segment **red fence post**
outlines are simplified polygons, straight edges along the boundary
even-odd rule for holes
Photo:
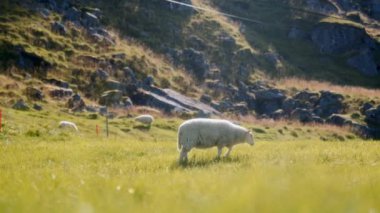
[[[96,125],[96,133],[98,137],[99,135],[99,127],[100,126]]]
[[[2,109],[0,109],[0,132],[2,132]]]

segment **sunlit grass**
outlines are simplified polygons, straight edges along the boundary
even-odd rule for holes
[[[355,140],[321,142],[318,134],[330,134],[328,130],[315,127],[315,133],[311,133],[312,126],[301,127],[296,125],[266,127],[266,124],[243,123],[255,131],[256,146],[242,145],[236,146],[229,159],[216,159],[216,149],[194,150],[190,153],[188,165],[179,165],[176,147],[176,129],[182,120],[174,118],[158,118],[150,129],[144,128],[130,119],[115,119],[110,122],[111,136],[107,138],[102,130],[100,137],[95,135],[95,124],[103,126],[104,118],[93,120],[88,119],[84,116],[75,116],[52,109],[50,113],[44,112],[20,112],[6,109],[6,122],[1,136],[0,149],[0,212],[206,212],[348,212],[376,212],[380,210],[380,165],[380,144],[376,142]],[[79,133],[58,129],[57,122],[62,119],[75,121],[80,129]],[[295,138],[290,132],[295,132],[299,135]],[[282,129],[284,133],[278,133],[278,128]],[[347,134],[343,128],[341,135]],[[38,131],[38,135],[29,133]]]

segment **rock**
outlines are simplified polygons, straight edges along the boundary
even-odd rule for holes
[[[308,34],[302,30],[300,28],[296,27],[293,26],[289,31],[288,36],[288,38],[293,39],[306,39],[308,38]]]
[[[312,122],[313,120],[313,114],[309,111],[307,109],[297,108],[291,112],[290,118],[296,120],[297,120],[304,123],[308,122]]]
[[[122,100],[123,94],[120,90],[111,90],[104,92],[101,96],[99,102],[99,104],[109,106],[115,105],[119,105]]]
[[[77,9],[74,7],[72,7],[70,8],[64,12],[63,19],[66,21],[70,21],[77,24],[80,22],[81,14],[81,12]]]
[[[26,95],[28,98],[28,99],[41,101],[42,99],[43,101],[44,96],[43,92],[40,90],[36,88],[29,86],[28,86],[25,91]]]
[[[234,104],[232,108],[233,112],[235,112],[237,114],[243,115],[247,115],[249,111],[246,103],[243,102],[241,103]]]
[[[320,24],[317,28],[313,30],[311,37],[313,42],[318,46],[322,54],[326,54],[343,53],[347,51],[357,49],[363,44],[366,39],[369,39],[364,30],[351,26],[346,25],[328,24]]]
[[[212,106],[216,109],[221,112],[226,112],[232,110],[233,106],[233,102],[228,100],[224,100],[220,101],[220,102],[213,105]]]
[[[203,111],[207,113],[215,114],[219,114],[219,112],[212,107],[199,101],[193,99],[183,95],[171,89],[163,89],[164,97],[168,98],[168,99],[180,104],[182,106],[188,109],[195,111]]]
[[[148,106],[160,109],[167,113],[170,113],[175,110],[183,112],[189,112],[189,110],[183,107],[179,104],[166,98],[148,91],[139,88],[138,92],[134,93],[131,97],[132,101],[137,105],[141,105]]]
[[[201,102],[206,104],[210,104],[212,101],[212,100],[211,96],[204,94],[203,94],[200,99]]]
[[[368,109],[365,113],[365,121],[368,125],[375,126],[379,126],[380,128],[380,105],[376,107],[378,108],[374,108]]]
[[[313,115],[312,118],[312,122],[320,124],[324,124],[325,122],[323,119],[318,116]]]
[[[333,114],[327,118],[326,121],[327,123],[339,126],[349,125],[353,123],[351,120],[341,115],[337,114]]]
[[[132,83],[136,83],[137,80],[135,72],[129,67],[124,67],[123,69],[124,75],[127,80],[127,82]]]
[[[358,70],[363,74],[367,76],[376,76],[380,74],[380,72],[376,63],[373,54],[368,50],[364,50],[366,51],[362,51],[360,54],[348,59],[347,61],[348,65]]]
[[[107,90],[118,90],[122,91],[122,92],[126,90],[126,86],[118,81],[109,79],[107,80],[106,80],[104,84],[104,88]]]
[[[286,97],[283,92],[277,89],[268,89],[266,90],[259,90],[254,93],[256,98],[256,100],[261,101],[273,101],[271,100],[279,101],[283,101]]]
[[[256,101],[255,99],[256,111],[260,114],[265,114],[269,115],[281,108],[281,106],[286,97],[280,90],[276,89],[266,89],[262,90],[258,90],[254,92]]]
[[[310,92],[306,90],[304,90],[297,93],[293,96],[293,98],[302,102],[307,102],[313,105],[317,104],[319,99],[320,98],[318,93]]]
[[[61,35],[66,35],[67,33],[66,27],[61,23],[57,22],[55,22],[51,24],[51,27],[52,31]]]
[[[92,27],[98,27],[100,24],[100,22],[97,16],[89,12],[85,12],[82,16],[81,23],[84,27],[90,29]]]
[[[34,109],[38,111],[40,111],[44,108],[42,106],[38,104],[34,104],[33,106],[33,110]]]
[[[151,87],[153,86],[154,82],[154,77],[150,75],[148,75],[144,80],[143,82],[144,86]]]
[[[196,50],[200,50],[199,51],[205,50],[207,46],[203,40],[198,37],[194,35],[192,35],[188,38],[187,42],[188,46]]]
[[[50,16],[51,13],[49,9],[45,8],[43,8],[39,11],[41,15],[41,16],[46,19]]]
[[[319,116],[324,118],[329,116],[333,114],[339,114],[343,112],[345,107],[344,106],[343,102],[344,98],[342,95],[328,91],[320,91],[321,95],[317,105],[314,111],[315,114]]]
[[[269,115],[272,119],[277,120],[285,117],[286,114],[285,114],[284,110],[280,109],[277,110],[271,114]]]
[[[54,85],[58,87],[64,88],[68,89],[69,87],[69,83],[62,80],[57,79],[53,78],[46,78],[48,79],[44,79],[44,82]]]
[[[96,70],[95,72],[91,73],[91,77],[90,78],[92,82],[93,80],[93,82],[97,80],[98,78],[100,81],[104,81],[108,79],[109,78],[109,74],[105,71],[101,69]]]
[[[186,69],[190,71],[199,79],[203,79],[205,75],[209,70],[209,65],[207,60],[204,54],[191,48],[187,48],[189,49],[185,49],[181,55],[181,58],[184,65]]]
[[[75,112],[81,112],[85,110],[86,109],[86,105],[84,101],[79,94],[75,94],[68,100],[67,104],[68,108]]]
[[[37,73],[38,77],[46,77],[48,69],[49,69],[53,66],[48,62],[44,59],[44,58],[34,54],[26,52],[23,48],[16,47],[16,54],[18,55],[17,66],[28,71],[33,71],[33,73]]]
[[[30,109],[28,105],[23,101],[25,100],[20,99],[11,107],[14,109],[19,110],[26,111]]]
[[[219,40],[222,45],[222,47],[229,49],[231,49],[235,47],[236,46],[236,42],[234,38],[227,34],[226,35],[220,36],[219,35]]]
[[[308,9],[318,13],[326,14],[330,14],[337,13],[338,11],[336,7],[328,1],[314,0],[306,0],[307,7]]]
[[[367,102],[363,104],[360,108],[361,109],[359,109],[361,114],[364,115],[365,115],[366,111],[372,108],[373,107],[372,103]]]
[[[50,89],[49,87],[49,92],[48,92],[50,96],[54,98],[58,98],[69,97],[73,95],[73,91],[72,89],[68,89],[56,87],[51,87]]]
[[[282,106],[282,108],[286,114],[290,114],[293,110],[297,108],[301,108],[301,107],[298,100],[293,99],[291,98],[287,98],[287,99],[283,101]]]
[[[128,108],[132,107],[133,106],[133,102],[132,101],[129,97],[125,96],[122,98],[122,106]]]
[[[121,60],[125,60],[126,58],[126,54],[124,53],[116,53],[118,54],[114,54],[113,53],[112,58]]]

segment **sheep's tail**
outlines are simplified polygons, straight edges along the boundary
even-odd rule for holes
[[[182,133],[180,130],[178,134],[177,145],[177,150],[180,151],[181,151],[182,147],[181,138],[183,133]]]

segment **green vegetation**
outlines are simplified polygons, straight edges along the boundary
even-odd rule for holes
[[[246,212],[259,211],[293,212],[298,211],[357,211],[377,211],[380,207],[378,202],[380,189],[379,174],[380,144],[369,141],[361,141],[344,129],[335,127],[299,125],[295,123],[244,121],[244,125],[254,131],[256,145],[252,147],[245,144],[236,146],[230,158],[215,159],[217,149],[193,150],[190,154],[190,162],[186,165],[177,164],[178,153],[176,149],[176,130],[182,119],[158,117],[150,129],[143,126],[124,116],[110,120],[110,137],[106,139],[104,131],[104,117],[90,118],[84,114],[74,115],[58,110],[52,105],[46,105],[47,109],[43,112],[31,111],[26,112],[3,108],[4,125],[0,137],[0,212],[25,212],[29,211],[46,212],[98,211],[102,212],[149,211],[161,212],[174,211],[228,212],[233,210]],[[59,120],[70,120],[77,123],[80,133],[57,128]],[[101,127],[100,135],[96,137],[95,128],[96,124]]]

